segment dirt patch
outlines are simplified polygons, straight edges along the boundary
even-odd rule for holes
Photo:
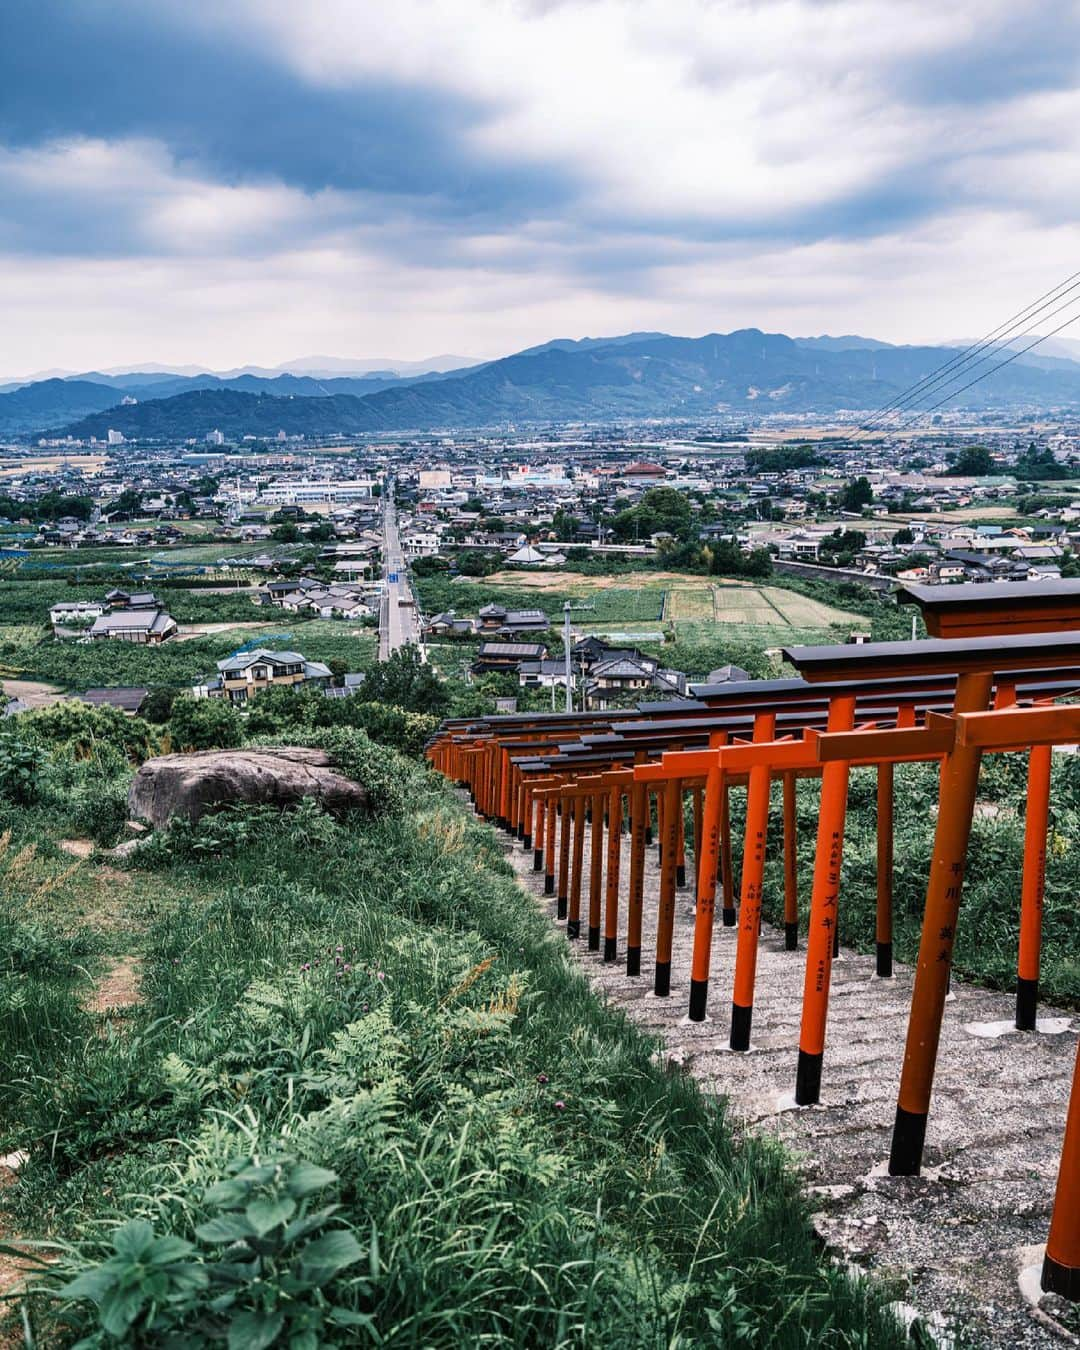
[[[68,696],[57,686],[46,682],[4,678],[0,682],[0,687],[6,699],[17,699],[31,708],[44,707],[62,700]]]
[[[61,851],[80,859],[85,859],[90,857],[94,850],[94,843],[91,839],[78,838],[74,839],[59,840],[56,845]]]
[[[684,588],[709,588],[714,584],[707,578],[699,578],[683,573],[660,571],[639,572],[616,575],[596,576],[567,571],[558,571],[542,573],[521,573],[510,571],[499,571],[482,580],[488,583],[545,591],[573,590],[592,591],[647,586],[652,588],[674,583]],[[751,586],[749,582],[725,579],[724,586]]]
[[[243,621],[194,623],[182,625],[172,641],[191,640],[237,630],[265,630],[275,628],[275,623],[265,621]]]
[[[138,1004],[141,1000],[139,985],[141,978],[141,964],[136,957],[126,956],[114,960],[109,968],[98,981],[84,1005],[88,1012],[102,1014],[127,1008]]]

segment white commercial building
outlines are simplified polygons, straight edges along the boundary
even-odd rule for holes
[[[375,480],[361,479],[347,480],[277,480],[266,485],[259,494],[259,501],[270,504],[302,506],[312,504],[346,502],[372,499]]]

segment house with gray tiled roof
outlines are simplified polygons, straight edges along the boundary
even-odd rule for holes
[[[195,697],[224,697],[241,706],[253,695],[271,687],[292,687],[312,684],[325,686],[332,680],[332,672],[324,663],[307,660],[302,654],[292,651],[274,651],[258,648],[251,651],[237,653],[217,663],[218,674],[202,680],[191,689]]]

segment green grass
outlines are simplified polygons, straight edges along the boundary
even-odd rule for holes
[[[551,927],[517,887],[490,830],[467,818],[446,787],[400,761],[382,759],[378,767],[394,805],[379,816],[336,826],[316,810],[219,818],[154,848],[152,870],[133,874],[131,895],[175,890],[175,902],[131,919],[144,963],[143,1000],[120,1024],[80,1009],[68,970],[29,972],[39,1005],[57,1004],[30,1043],[0,1021],[0,1053],[14,1069],[3,1122],[3,1146],[27,1148],[31,1158],[0,1196],[7,1231],[22,1238],[51,1235],[82,1243],[75,1265],[94,1264],[111,1223],[136,1215],[198,1246],[195,1228],[216,1211],[212,1192],[233,1159],[288,1153],[332,1170],[327,1195],[365,1253],[361,1267],[327,1280],[322,1294],[373,1322],[381,1345],[720,1346],[898,1346],[904,1343],[874,1292],[825,1262],[810,1233],[805,1203],[777,1145],[732,1130],[722,1103],[704,1098],[692,1080],[653,1065],[653,1044],[592,994]],[[7,812],[20,842],[65,828],[58,797],[50,805]],[[53,1334],[48,1300],[37,1298],[31,1314],[44,1337]],[[353,1331],[321,1344],[375,1344],[375,1335]],[[70,1309],[85,1333],[97,1323],[90,1304]],[[154,1331],[132,1332],[117,1345],[161,1343]]]

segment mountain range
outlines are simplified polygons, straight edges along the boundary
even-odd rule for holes
[[[110,428],[130,439],[184,439],[219,429],[228,437],[349,434],[549,422],[708,417],[718,414],[863,412],[881,407],[959,355],[951,346],[897,346],[857,336],[795,338],[748,329],[690,339],[659,333],[634,333],[612,338],[557,339],[498,360],[445,370],[387,370],[345,375],[240,372],[180,374],[157,370],[44,379],[0,393],[0,436],[66,435],[104,438]],[[966,389],[960,388],[988,372],[1002,357],[996,354],[946,377],[926,405],[952,395],[944,406],[978,410],[1016,408],[1080,408],[1080,365],[1057,348],[1054,354],[1027,353]]]

